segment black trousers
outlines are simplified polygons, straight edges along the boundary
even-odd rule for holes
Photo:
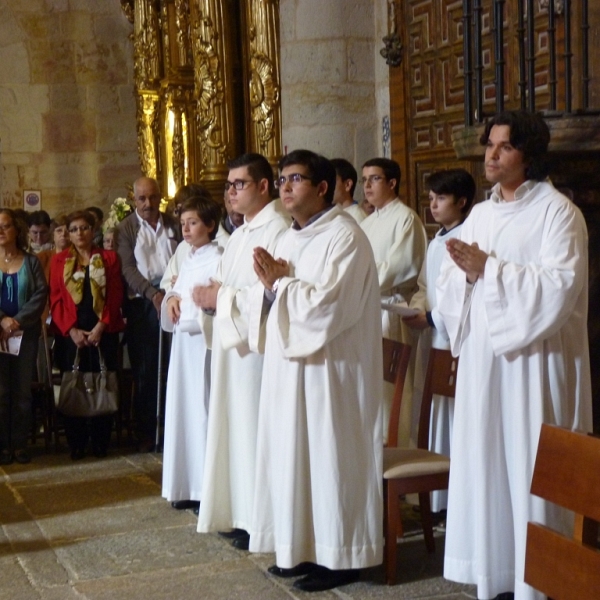
[[[135,298],[126,301],[124,313],[127,319],[126,339],[131,366],[134,386],[133,407],[137,438],[141,440],[154,440],[156,429],[157,395],[158,389],[158,363],[160,326],[157,312],[152,302],[145,298]],[[163,355],[169,355],[167,350]]]
[[[111,433],[114,416],[112,414],[93,417],[73,417],[62,415],[68,444],[71,451],[85,451],[91,438],[93,453],[106,453],[110,442]],[[55,361],[62,373],[72,368],[77,348],[69,336],[56,335],[54,350]],[[101,339],[100,346],[105,362],[108,371],[118,371],[118,333],[104,333]],[[97,348],[87,347],[80,349],[80,371],[85,372],[100,372],[99,355]]]
[[[40,328],[37,326],[24,330],[19,356],[4,354],[0,355],[0,449],[17,450],[26,448],[31,421],[31,384],[36,363]]]

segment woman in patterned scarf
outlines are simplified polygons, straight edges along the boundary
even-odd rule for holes
[[[68,230],[72,246],[52,257],[50,269],[50,300],[52,320],[55,332],[55,357],[61,373],[72,368],[77,348],[79,351],[81,372],[100,371],[98,347],[102,352],[108,371],[117,370],[118,332],[124,329],[121,308],[123,297],[123,288],[118,257],[114,251],[98,248],[93,245],[94,216],[84,211],[77,211],[68,216]],[[90,436],[94,455],[98,457],[105,457],[110,439],[113,415],[90,417],[63,417],[72,460],[83,459]]]

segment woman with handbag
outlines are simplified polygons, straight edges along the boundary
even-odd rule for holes
[[[118,333],[125,328],[121,313],[123,289],[119,260],[116,252],[93,246],[93,228],[95,221],[92,215],[84,211],[76,211],[67,217],[71,247],[55,255],[52,259],[50,269],[50,301],[52,321],[55,332],[55,358],[64,379],[65,372],[72,370],[78,357],[80,372],[100,373],[102,357],[108,371],[117,371]],[[65,429],[73,460],[84,458],[89,437],[91,437],[93,454],[98,457],[106,457],[114,414],[102,414],[98,416],[73,416],[73,414],[81,415],[81,411],[69,411],[70,415],[64,414]]]
[[[3,354],[0,358],[0,465],[9,465],[15,460],[23,465],[31,460],[26,448],[31,416],[31,385],[41,327],[41,316],[47,301],[47,285],[41,265],[36,257],[26,251],[28,240],[27,225],[15,216],[11,209],[0,209],[0,344],[4,350],[8,349],[11,339],[21,337],[19,355]]]

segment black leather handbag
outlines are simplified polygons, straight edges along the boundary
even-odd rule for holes
[[[112,371],[107,371],[103,355],[98,347],[100,372],[80,372],[79,367],[80,358],[78,347],[72,370],[64,372],[62,377],[57,410],[66,416],[81,417],[91,417],[115,413],[118,409],[118,403],[119,399],[117,373]]]

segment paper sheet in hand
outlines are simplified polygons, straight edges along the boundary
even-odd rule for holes
[[[417,309],[409,308],[406,303],[391,304],[383,302],[381,304],[381,308],[389,311],[404,317],[408,317],[417,315],[420,311]]]
[[[8,338],[8,340],[0,342],[0,352],[15,355],[19,355],[21,344],[23,332],[21,331],[16,333],[12,337]]]

